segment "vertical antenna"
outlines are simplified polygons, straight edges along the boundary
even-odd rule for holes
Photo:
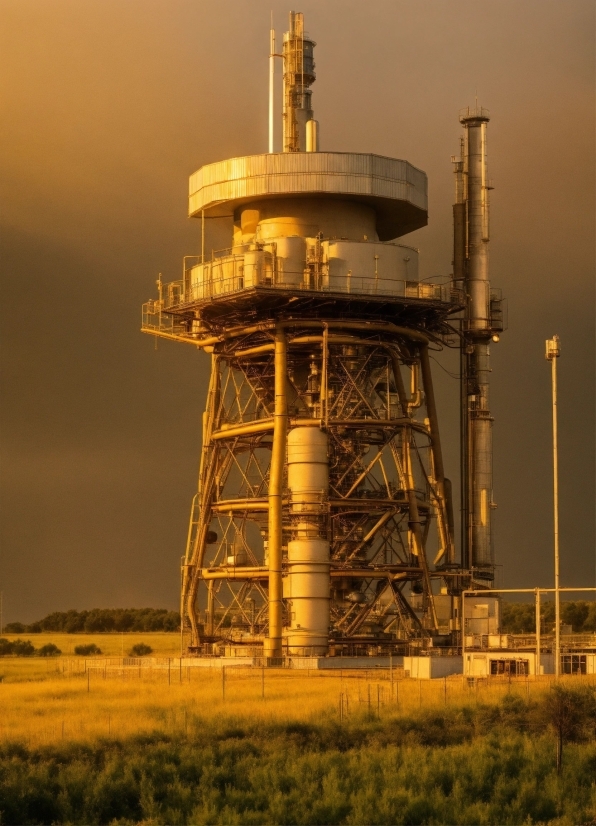
[[[269,109],[268,152],[273,154],[274,150],[274,96],[275,42],[275,32],[273,28],[273,12],[271,11],[270,45],[269,66]]]

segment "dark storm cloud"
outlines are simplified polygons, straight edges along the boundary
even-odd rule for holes
[[[154,295],[157,273],[177,279],[183,254],[197,252],[200,228],[186,219],[187,175],[205,162],[266,149],[268,9],[273,5],[277,31],[285,29],[288,7],[280,3],[200,2],[1,0],[4,63],[2,133],[2,264],[4,401],[2,588],[8,619],[30,619],[52,609],[98,605],[177,605],[178,571],[198,462],[200,414],[209,360],[189,347],[154,342],[138,333],[141,302]],[[544,339],[558,332],[562,339],[560,407],[563,571],[565,583],[594,584],[594,8],[591,2],[493,0],[365,3],[328,0],[302,3],[308,29],[318,43],[314,102],[324,149],[373,152],[408,159],[430,175],[430,224],[408,239],[421,247],[423,276],[450,271],[452,179],[449,157],[458,150],[458,109],[478,99],[491,110],[488,163],[493,180],[491,275],[509,298],[509,329],[494,349],[496,549],[506,586],[551,583],[551,493],[549,375],[543,356]],[[437,369],[448,467],[457,476],[456,382]],[[211,224],[207,245],[225,246],[225,235]]]

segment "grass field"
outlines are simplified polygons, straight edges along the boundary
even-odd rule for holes
[[[51,671],[65,658],[44,662],[8,657],[0,662],[0,670],[10,661],[12,676],[0,686],[0,823],[143,823],[147,824],[374,823],[565,824],[590,823],[596,816],[596,747],[593,741],[566,745],[562,774],[556,774],[554,738],[541,716],[550,681],[484,682],[471,687],[459,677],[440,681],[390,680],[387,672],[340,673],[333,676],[280,670],[177,668],[130,670]],[[571,678],[564,683],[575,688],[588,685],[587,678]],[[37,678],[31,668],[37,662],[41,671]]]

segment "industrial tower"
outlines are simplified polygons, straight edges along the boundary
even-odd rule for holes
[[[190,177],[189,215],[202,221],[202,255],[184,259],[183,280],[160,286],[158,299],[143,305],[143,332],[189,343],[211,354],[211,375],[205,413],[198,490],[194,500],[182,573],[181,609],[185,647],[191,652],[210,655],[235,646],[276,660],[282,656],[360,654],[458,644],[461,589],[490,584],[493,574],[490,522],[492,501],[491,420],[488,405],[488,341],[500,330],[500,306],[488,282],[488,219],[485,110],[467,111],[462,119],[466,135],[456,167],[454,277],[418,281],[418,251],[395,240],[427,224],[427,178],[408,162],[373,154],[320,152],[309,87],[315,82],[314,43],[304,30],[302,14],[292,12],[279,57],[272,32],[271,58],[283,58],[283,151],[232,159],[204,166]],[[456,553],[451,485],[445,475],[429,353],[445,346],[462,347],[462,550]],[[234,220],[229,249],[204,254],[205,217]]]

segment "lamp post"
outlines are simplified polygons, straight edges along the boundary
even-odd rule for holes
[[[560,594],[559,533],[558,498],[558,445],[557,422],[557,359],[560,355],[559,337],[555,334],[552,339],[547,340],[545,358],[551,362],[552,370],[552,399],[553,421],[553,457],[554,533],[555,605],[555,677],[560,677]]]

